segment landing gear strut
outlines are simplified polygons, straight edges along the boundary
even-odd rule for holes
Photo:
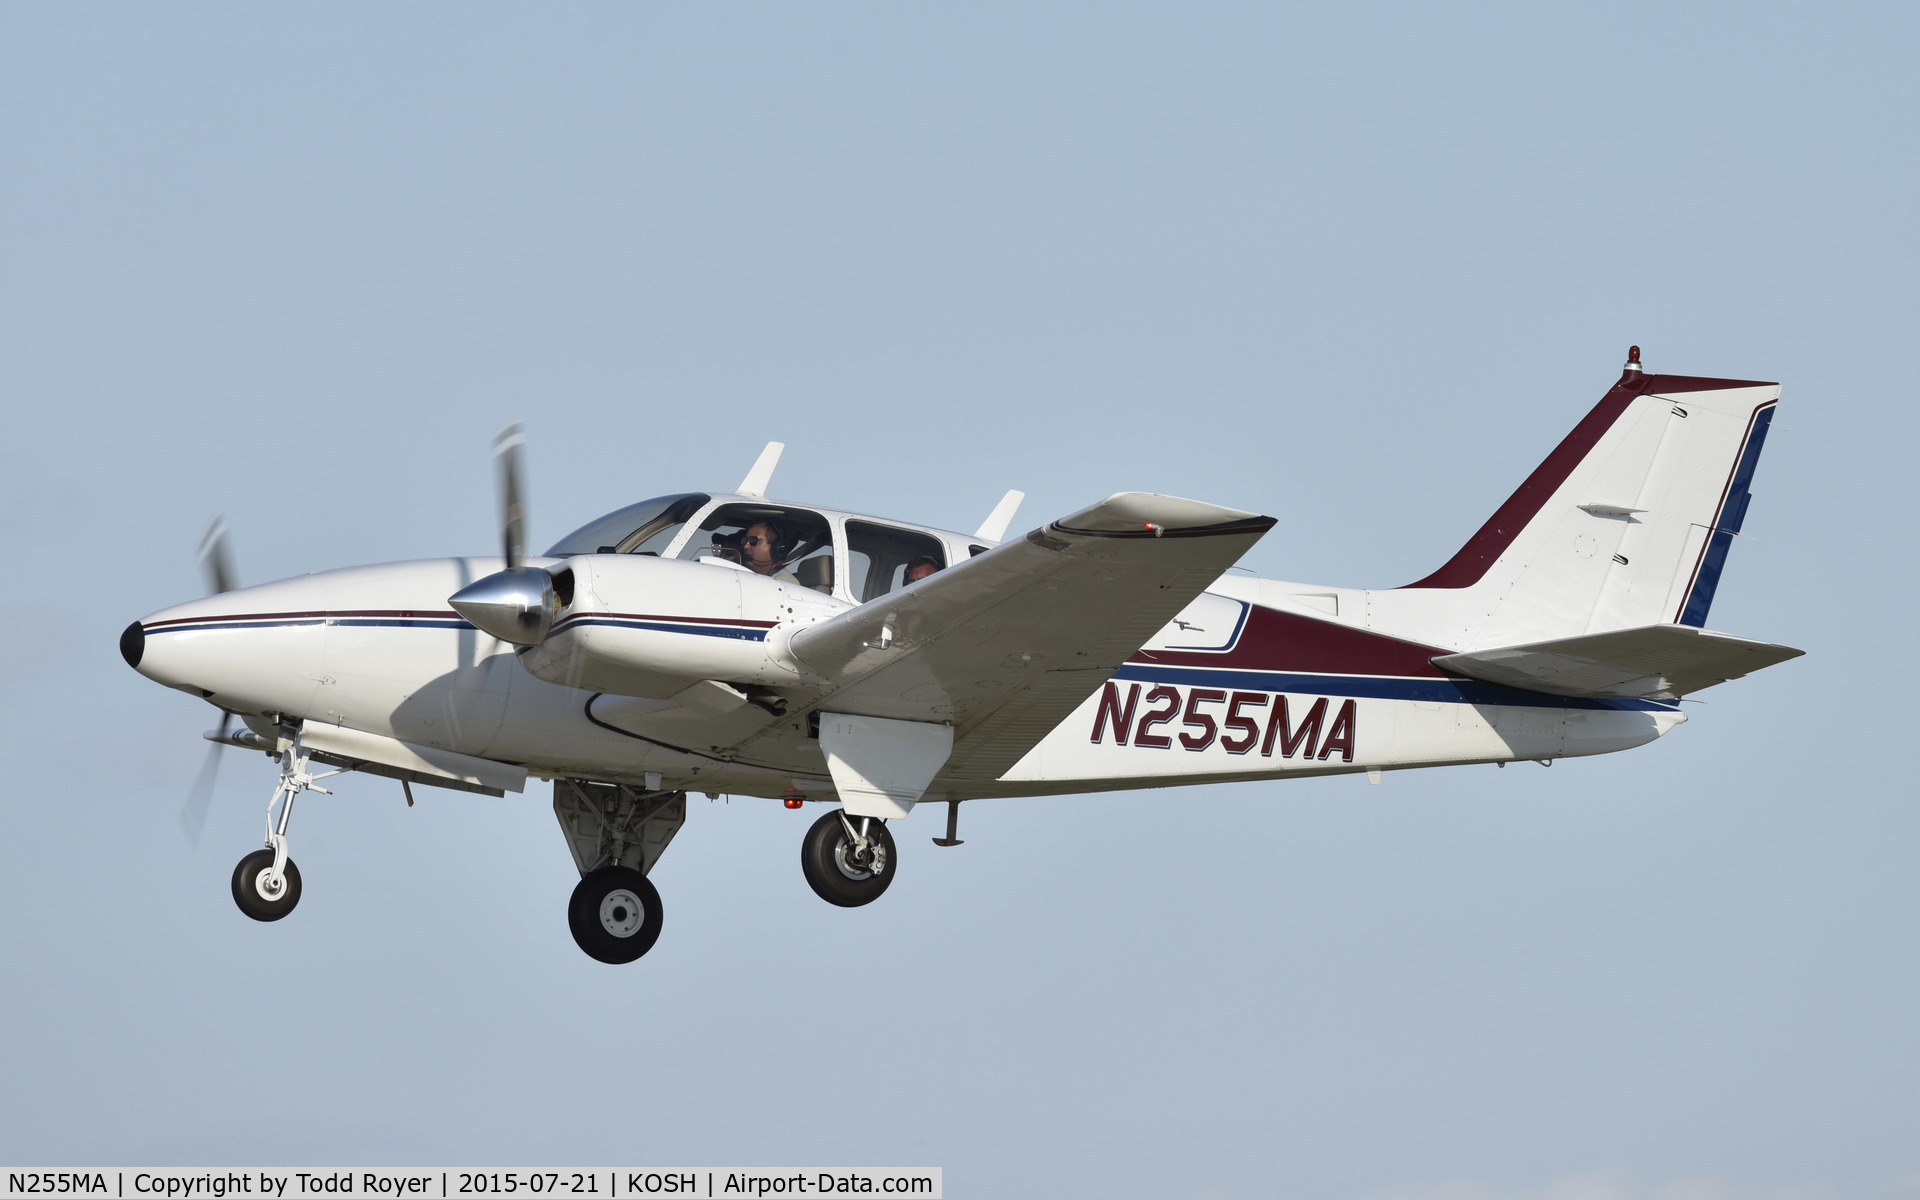
[[[266,809],[266,848],[250,853],[237,864],[232,879],[232,894],[237,906],[247,917],[264,922],[276,921],[288,915],[298,903],[302,889],[300,873],[288,853],[287,831],[295,798],[305,789],[331,795],[330,790],[317,785],[317,781],[342,772],[336,770],[314,775],[309,770],[310,758],[303,748],[297,731],[290,737],[280,737],[281,778]]]
[[[821,898],[841,907],[859,907],[878,899],[892,882],[897,856],[894,840],[882,819],[849,816],[841,809],[821,818],[807,831],[802,844],[802,868],[808,883]]]

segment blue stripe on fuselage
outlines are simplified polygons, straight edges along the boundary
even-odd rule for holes
[[[475,628],[462,619],[399,618],[310,618],[227,621],[214,618],[191,624],[168,625],[146,630],[147,636],[171,633],[220,629],[247,629],[330,625],[344,627],[385,627],[466,630]]]
[[[755,641],[764,641],[768,632],[765,628],[732,627],[704,624],[688,624],[606,617],[576,617],[567,619],[554,628],[553,633],[557,634],[576,625],[595,625],[660,632]]]
[[[417,628],[457,630],[472,630],[473,626],[460,618],[327,618],[304,617],[291,619],[225,620],[214,618],[188,624],[169,625],[147,630],[147,635],[219,629],[248,629],[311,626]],[[574,625],[589,624],[672,633],[764,642],[768,630],[761,628],[749,628],[583,617],[570,619],[554,629],[555,634]]]
[[[1562,697],[1478,681],[1443,678],[1360,676],[1170,666],[1128,662],[1113,675],[1116,680],[1206,686],[1253,691],[1479,705],[1644,711],[1676,711],[1676,704],[1640,699]]]

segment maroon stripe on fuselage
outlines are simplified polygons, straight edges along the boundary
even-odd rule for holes
[[[1346,626],[1338,623],[1267,608],[1251,604],[1246,623],[1233,647],[1225,652],[1139,651],[1128,661],[1160,665],[1291,672],[1305,674],[1332,674],[1445,677],[1429,660],[1449,651]]]
[[[744,627],[760,629],[773,629],[779,622],[732,618],[687,616],[609,612],[581,612],[573,614],[570,618],[609,618],[645,621]]]
[[[233,614],[218,614],[172,619],[145,625],[146,630],[159,629],[174,625],[233,621],[292,620],[338,618],[456,619],[461,619],[458,613],[453,611],[413,610],[313,610],[309,611]]]

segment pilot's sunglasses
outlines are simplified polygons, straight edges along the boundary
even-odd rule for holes
[[[770,544],[769,540],[755,536],[750,536],[742,539],[742,544],[749,547],[764,544]]]

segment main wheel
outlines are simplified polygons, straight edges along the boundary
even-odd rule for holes
[[[604,867],[583,877],[573,892],[568,909],[569,926],[577,944],[589,956],[603,963],[616,964],[631,962],[646,954],[656,942],[662,929],[662,907],[658,891],[640,871],[622,867]]]
[[[842,907],[858,907],[875,901],[888,887],[897,869],[895,842],[882,819],[847,818],[858,828],[864,820],[869,847],[864,856],[847,834],[838,810],[816,821],[802,840],[802,868],[808,883],[820,898]]]
[[[283,885],[277,894],[266,886],[264,877],[274,860],[274,850],[261,849],[245,856],[237,865],[232,877],[232,894],[236,904],[244,914],[255,920],[265,922],[277,921],[290,913],[298,903],[302,889],[301,876],[295,863],[289,858],[285,864]]]

